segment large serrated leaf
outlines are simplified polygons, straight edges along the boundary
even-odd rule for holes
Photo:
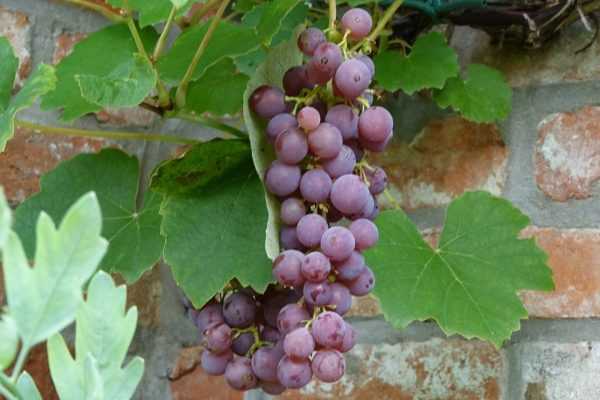
[[[15,229],[23,240],[27,253],[31,257],[35,246],[34,225],[37,214],[43,210],[56,219],[61,219],[69,205],[82,194],[92,190],[97,194],[102,212],[103,224],[102,234],[108,239],[110,244],[106,255],[102,260],[101,267],[105,270],[122,274],[128,282],[134,282],[160,259],[164,242],[160,234],[161,217],[158,212],[161,200],[160,195],[149,192],[145,194],[145,202],[140,209],[136,205],[139,183],[140,165],[136,158],[116,149],[106,149],[97,154],[82,154],[64,162],[41,178],[41,192],[27,199],[19,206],[15,214]]]
[[[434,93],[434,99],[441,108],[451,107],[459,112],[468,119],[475,122],[493,122],[507,118],[511,111],[512,105],[512,90],[500,72],[492,68],[478,64],[471,64],[468,68],[466,81],[456,77],[449,80],[443,89]]]
[[[9,103],[5,110],[0,113],[0,152],[4,151],[7,143],[14,135],[15,124],[14,121],[16,114],[20,111],[31,106],[37,98],[54,89],[56,82],[56,78],[54,68],[44,64],[40,64],[26,82],[22,89],[19,92]]]
[[[19,60],[15,55],[12,47],[8,39],[3,36],[0,36],[0,60],[3,60],[0,64],[0,112],[8,106],[13,88],[15,79],[19,64]]]
[[[244,95],[243,114],[245,123],[250,139],[253,161],[258,175],[262,180],[265,173],[270,164],[275,158],[273,147],[267,140],[265,132],[266,123],[251,112],[249,105],[249,99],[254,90],[262,85],[281,87],[283,76],[288,69],[301,64],[303,57],[297,46],[296,34],[291,39],[271,49],[264,63],[258,67],[255,74],[249,82]],[[279,255],[279,202],[277,198],[264,190],[268,213],[268,223],[266,227],[266,237],[265,248],[269,258],[274,259]],[[303,28],[298,28],[298,32]]]
[[[269,45],[274,36],[280,29],[287,16],[300,2],[300,0],[277,0],[266,3],[259,22],[256,28],[260,39],[263,44]]]
[[[377,281],[374,293],[380,300],[386,319],[400,329],[415,320],[435,319],[447,335],[457,333],[469,338],[476,337],[490,341],[499,347],[520,325],[520,319],[527,317],[527,313],[517,294],[518,290],[551,290],[553,286],[551,271],[546,264],[547,256],[535,243],[533,239],[520,239],[519,234],[529,223],[529,219],[505,199],[494,197],[486,192],[470,192],[453,201],[448,208],[445,225],[437,249],[432,249],[424,240],[409,218],[401,210],[384,212],[377,219],[381,239],[377,246],[366,254],[368,262],[375,272]]]
[[[410,54],[406,56],[397,51],[385,51],[377,55],[374,59],[376,70],[375,78],[380,86],[387,91],[396,91],[400,89],[409,94],[428,88],[437,88],[441,90],[448,78],[457,76],[459,71],[458,57],[456,53],[446,42],[442,34],[435,32],[431,32],[419,37],[412,47]]]
[[[249,160],[246,164],[234,170],[228,175],[206,186],[193,196],[169,197],[164,201],[161,211],[163,218],[163,233],[166,238],[164,258],[171,267],[176,281],[195,305],[201,307],[225,286],[231,279],[236,278],[244,285],[250,285],[258,291],[263,291],[271,280],[271,263],[264,251],[265,227],[267,223],[267,212],[265,208],[263,187]]]
[[[186,13],[195,1],[193,0],[127,0],[108,0],[108,3],[114,7],[121,8],[128,8],[139,13],[138,18],[141,27],[144,27],[166,21],[174,5],[177,9],[176,16],[180,16]]]

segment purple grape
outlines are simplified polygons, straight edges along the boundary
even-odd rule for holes
[[[358,297],[367,295],[371,292],[375,284],[375,278],[373,272],[367,265],[362,273],[355,279],[347,283],[347,285],[350,291],[353,295]]]
[[[266,186],[269,191],[274,194],[281,197],[290,195],[297,190],[300,182],[301,172],[299,167],[285,164],[279,161],[274,161],[266,172],[265,181]]]
[[[333,349],[340,348],[343,342],[343,338],[345,334],[345,323],[342,317],[338,314],[333,312],[327,311],[328,312],[321,313],[314,321],[312,325],[312,334],[317,344],[327,349]]]
[[[296,198],[288,198],[282,202],[281,207],[280,213],[280,217],[283,223],[287,225],[295,226],[304,215],[306,215],[306,210],[304,202],[300,199]]]
[[[211,326],[206,331],[205,336],[207,344],[207,348],[214,353],[218,354],[229,350],[232,344],[232,332],[230,327],[224,323],[219,324]]]
[[[378,228],[372,221],[363,218],[353,221],[349,228],[352,234],[356,240],[356,246],[357,250],[362,251],[372,247],[376,244],[379,238]]]
[[[361,145],[358,139],[350,139],[345,141],[345,145],[351,148],[355,155],[356,159],[357,162],[362,160],[362,159],[364,155],[364,150]]]
[[[282,308],[278,316],[277,322],[277,326],[281,334],[285,335],[296,328],[302,326],[304,322],[310,319],[310,316],[308,312],[303,306],[296,304],[288,304]]]
[[[345,321],[345,332],[341,347],[338,349],[343,353],[350,351],[355,345],[357,340],[357,332],[349,323]]]
[[[319,112],[316,108],[309,106],[305,106],[298,112],[297,117],[298,125],[306,131],[311,131],[317,128],[321,122],[321,117]]]
[[[341,24],[343,31],[350,31],[350,37],[355,40],[359,40],[367,37],[371,30],[372,26],[372,19],[369,13],[363,9],[359,8],[352,8],[345,12],[341,20]]]
[[[240,391],[244,391],[252,389],[257,385],[258,381],[252,370],[251,360],[246,357],[236,357],[233,361],[228,364],[225,373],[225,378],[227,382],[232,388]]]
[[[355,247],[355,239],[351,231],[346,228],[337,226],[328,229],[323,235],[320,243],[322,252],[333,261],[341,261],[347,259],[352,253]]]
[[[311,365],[309,361],[305,360],[295,360],[285,355],[280,361],[277,368],[277,375],[278,379],[283,386],[290,389],[300,389],[309,383],[312,377]]]
[[[344,175],[352,173],[354,168],[356,164],[356,159],[355,155],[353,151],[349,146],[343,145],[340,151],[337,156],[329,160],[323,161],[323,166],[324,170],[328,173],[330,177],[335,178]]]
[[[298,126],[296,118],[292,114],[286,113],[281,113],[273,117],[268,123],[266,129],[266,133],[268,138],[271,143],[275,143],[277,136],[281,133],[290,128],[293,128]]]
[[[246,354],[250,349],[254,343],[254,335],[250,332],[244,332],[234,339],[233,340],[231,349],[232,349],[234,353],[242,356]]]
[[[227,365],[233,358],[233,354],[229,349],[219,354],[214,353],[208,350],[204,350],[201,355],[200,365],[206,374],[215,376],[219,376],[224,374],[226,370]]]
[[[248,294],[242,291],[238,291],[228,296],[225,300],[223,306],[223,315],[226,323],[232,327],[241,328],[245,328],[251,325],[255,319],[257,310],[256,301]]]
[[[341,50],[336,44],[329,42],[324,42],[317,46],[311,59],[310,64],[319,71],[326,72],[331,79],[334,76],[335,72],[342,63],[343,57]]]
[[[359,213],[355,214],[350,217],[353,220],[355,220],[363,218],[368,218],[371,214],[372,216],[375,206],[375,200],[373,196],[369,194],[368,198],[367,196],[367,201]]]
[[[344,141],[354,138],[358,138],[358,122],[359,118],[355,111],[350,107],[346,105],[341,104],[333,107],[326,114],[325,121],[337,127],[341,132]]]
[[[269,119],[278,114],[286,112],[287,106],[285,103],[285,94],[278,88],[266,85],[263,85],[254,90],[250,98],[250,107],[257,115],[264,119]]]
[[[301,268],[302,274],[307,281],[317,283],[325,281],[326,280],[331,270],[331,265],[329,259],[322,253],[317,251],[308,254],[304,257]]]
[[[306,282],[303,288],[304,299],[308,305],[313,306],[322,306],[326,305],[330,303],[332,297],[332,293],[330,285],[327,281],[323,281],[318,283]]]
[[[296,96],[300,95],[303,89],[311,89],[315,86],[309,82],[307,68],[303,66],[296,66],[287,70],[283,78],[282,83],[284,90],[285,94],[289,96]]]
[[[312,27],[305,30],[299,35],[298,40],[298,47],[304,54],[308,56],[312,56],[318,46],[326,41],[325,35],[321,30],[317,28]]]
[[[306,136],[299,128],[293,127],[294,128],[289,128],[278,135],[275,142],[275,150],[278,158],[281,162],[292,165],[301,162],[308,153],[308,144]]]
[[[372,221],[374,221],[377,217],[379,214],[379,209],[376,199],[375,202],[374,207],[372,213],[368,216],[366,218]]]
[[[308,134],[308,139],[309,149],[314,156],[324,159],[330,159],[336,157],[341,150],[343,143],[343,139],[341,133],[335,126],[325,122],[320,124],[318,128]]]
[[[389,132],[389,133],[385,140],[378,142],[369,141],[359,137],[359,141],[362,147],[366,150],[373,152],[380,153],[378,152],[383,152],[391,140],[393,136],[393,132]]]
[[[280,230],[280,242],[283,249],[304,250],[304,246],[300,242],[297,236],[296,227],[282,226]]]
[[[350,174],[346,174],[336,179],[332,186],[330,197],[332,204],[340,211],[346,215],[352,215],[361,212],[370,195],[367,186],[362,182],[358,176]]]
[[[318,85],[323,86],[334,76],[328,71],[324,71],[318,68],[315,62],[310,61],[306,66],[306,74],[309,84],[314,85]]]
[[[329,197],[332,184],[332,181],[329,175],[322,169],[318,168],[305,172],[300,181],[300,193],[305,200],[311,203],[318,203],[325,202]]]
[[[365,172],[369,186],[370,191],[373,195],[377,195],[383,192],[386,188],[388,179],[387,175],[383,169],[379,167],[375,167],[374,169],[366,169]]]
[[[261,389],[266,393],[273,396],[277,396],[285,392],[286,388],[278,382],[269,382],[261,381],[259,384]]]
[[[207,329],[213,325],[219,324],[224,322],[221,304],[215,303],[210,303],[205,306],[198,312],[196,317],[195,322],[201,334],[203,334]]]
[[[274,260],[272,273],[274,278],[282,285],[285,286],[298,287],[304,285],[304,278],[301,271],[303,262],[305,257],[304,254],[296,250],[287,250],[283,252]]]
[[[315,349],[315,343],[311,333],[306,327],[300,327],[292,331],[286,335],[283,344],[285,354],[294,359],[308,359]]]
[[[383,107],[377,106],[373,106],[364,111],[360,116],[358,125],[359,133],[359,138],[367,142],[382,142],[386,140],[391,132],[393,132],[393,119],[390,113]]]
[[[353,251],[349,258],[345,260],[334,265],[338,278],[344,281],[350,281],[357,278],[363,272],[366,267],[364,257],[358,251]]]
[[[264,341],[269,342],[274,344],[278,342],[281,338],[281,335],[278,329],[270,327],[271,326],[264,326],[261,333],[261,339]],[[276,326],[276,321],[275,324]]]
[[[320,244],[321,238],[323,234],[328,228],[327,221],[319,215],[314,213],[312,214],[308,214],[300,219],[296,227],[296,231],[298,239],[302,244],[308,248],[314,247]]]
[[[371,74],[367,66],[361,61],[354,59],[350,59],[342,63],[335,73],[334,81],[336,87],[343,97],[349,100],[352,100],[360,96],[369,86],[371,82]]]
[[[346,366],[344,357],[338,350],[322,350],[317,351],[312,361],[312,372],[321,382],[332,383],[338,381],[344,375]]]
[[[375,65],[371,58],[369,56],[365,55],[361,55],[355,58],[355,59],[363,63],[368,69],[372,78],[374,77],[375,73]]]
[[[254,354],[251,361],[253,373],[262,381],[277,382],[277,366],[282,356],[282,355],[275,347],[267,346],[258,349]]]
[[[330,285],[332,293],[332,298],[330,301],[330,305],[335,306],[334,312],[335,312],[341,316],[345,315],[350,309],[352,305],[352,297],[350,292],[348,288],[344,285],[336,282]]]

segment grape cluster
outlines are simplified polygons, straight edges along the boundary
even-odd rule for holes
[[[348,47],[365,40],[372,29],[372,19],[366,11],[356,8],[347,11],[339,22],[344,34],[338,44],[328,41],[324,33],[317,28],[308,28],[298,37],[298,47],[306,55],[307,63],[289,69],[283,78],[282,87],[262,86],[254,90],[249,104],[255,114],[267,121],[266,134],[277,156],[266,172],[264,181],[268,191],[281,199],[281,221],[280,242],[284,251],[274,260],[272,272],[278,283],[261,295],[247,288],[234,289],[220,301],[214,301],[195,314],[195,321],[203,336],[206,349],[202,356],[202,366],[208,374],[223,375],[230,386],[240,391],[260,387],[267,393],[278,394],[287,389],[298,389],[309,383],[313,376],[324,382],[336,382],[345,372],[344,353],[352,348],[356,340],[356,332],[343,318],[352,305],[352,296],[364,296],[373,289],[375,282],[373,271],[366,265],[362,252],[377,244],[379,233],[372,220],[378,215],[377,195],[384,191],[388,180],[384,171],[367,163],[368,152],[381,152],[393,136],[393,118],[385,108],[371,105],[373,93],[369,88],[376,68],[370,58]]]

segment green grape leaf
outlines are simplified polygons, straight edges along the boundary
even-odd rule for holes
[[[109,275],[101,271],[94,276],[89,286],[86,300],[80,307],[77,313],[75,346],[77,358],[73,359],[61,335],[57,333],[48,343],[49,361],[52,377],[60,397],[64,400],[89,398],[81,395],[86,392],[85,385],[77,385],[81,382],[93,382],[95,390],[103,394],[101,399],[130,400],[143,375],[144,363],[142,359],[136,358],[130,362],[126,368],[122,369],[127,353],[135,332],[138,314],[137,308],[133,307],[126,311],[126,286],[117,287]],[[86,379],[85,373],[91,374],[92,379]]]
[[[512,108],[512,90],[500,72],[484,65],[476,64],[471,64],[468,68],[466,81],[456,77],[449,80],[443,89],[434,93],[434,99],[441,108],[451,107],[462,114],[466,118],[472,121],[482,123],[502,120],[508,117]]]
[[[47,214],[42,212],[37,223],[37,244],[35,256],[35,268],[31,268],[17,233],[11,232],[4,247],[3,260],[7,299],[9,310],[17,325],[20,337],[25,347],[31,347],[45,340],[71,323],[82,300],[81,291],[83,286],[95,271],[106,250],[108,244],[100,235],[102,222],[99,204],[95,194],[89,193],[79,199],[65,214],[58,229]]]
[[[193,80],[200,78],[206,71],[210,67],[226,57],[233,57],[248,53],[259,46],[260,42],[255,29],[245,26],[225,21],[221,21],[216,28],[210,41],[210,45],[206,48],[193,74]],[[183,77],[194,55],[208,28],[210,21],[206,21],[187,30],[177,38],[171,49],[158,61],[157,65],[161,79],[176,85]]]
[[[210,112],[215,115],[235,114],[241,110],[243,99],[243,94],[249,79],[248,76],[237,72],[232,59],[226,58],[212,66],[196,81],[191,83],[188,90],[186,105],[186,110],[198,113]]]
[[[250,11],[255,5],[259,3],[259,0],[239,0],[235,2],[234,6],[234,10],[241,13],[246,13]]]
[[[164,241],[160,234],[161,218],[158,211],[162,198],[157,194],[149,192],[144,195],[145,202],[140,209],[136,205],[140,175],[140,165],[136,158],[116,149],[106,149],[96,154],[82,154],[64,162],[41,178],[41,192],[29,198],[18,207],[15,214],[15,229],[22,238],[28,255],[32,256],[35,243],[34,230],[34,222],[38,213],[43,210],[55,219],[60,219],[72,201],[88,191],[96,192],[103,215],[102,234],[108,239],[110,244],[106,255],[102,260],[101,267],[108,272],[119,272],[130,283],[136,281],[145,271],[154,266],[161,256]]]
[[[420,36],[414,44],[409,55],[405,56],[397,51],[385,51],[377,55],[374,59],[376,69],[375,78],[382,88],[392,92],[401,89],[408,94],[412,94],[419,90],[430,88],[442,88],[447,80],[458,75],[459,67],[457,54],[446,42],[443,35],[437,32],[431,32],[425,35]]]
[[[156,192],[167,195],[176,195],[189,194],[215,181],[247,164],[250,158],[250,143],[245,140],[232,140],[214,139],[208,142],[195,145],[179,158],[165,161],[154,170],[151,177],[151,189]]]
[[[13,97],[4,111],[0,113],[0,152],[4,152],[7,142],[13,137],[15,127],[14,120],[17,113],[22,110],[31,106],[37,98],[54,89],[56,82],[55,69],[52,67],[41,63],[27,80],[22,88],[17,95]]]
[[[123,0],[108,0],[108,3],[114,7],[121,8],[128,8],[138,12],[139,22],[141,27],[144,27],[162,22],[168,19],[168,18],[174,5],[177,9],[176,16],[181,16],[187,12],[194,2],[194,0],[129,0],[126,2]]]
[[[176,281],[197,308],[204,305],[213,295],[220,291],[231,279],[236,278],[244,285],[250,285],[258,291],[263,291],[271,280],[271,262],[266,256],[264,246],[265,228],[267,221],[267,212],[265,208],[263,187],[249,160],[246,164],[206,186],[193,195],[181,197],[167,197],[161,208],[163,219],[162,231],[166,238],[164,256],[165,260],[171,267]]]
[[[256,28],[261,42],[265,45],[270,45],[274,36],[280,29],[287,16],[300,2],[300,0],[276,0],[266,3],[259,22]]]
[[[25,370],[18,378],[16,386],[19,393],[23,399],[28,400],[43,400],[39,391],[33,379],[30,374]]]
[[[10,100],[19,63],[18,59],[15,55],[12,47],[8,39],[3,36],[0,36],[0,60],[3,60],[0,66],[0,111],[4,110],[8,105]]]
[[[19,337],[16,324],[13,318],[9,315],[4,315],[0,317],[0,371],[4,370],[10,366],[14,360],[17,350]]]
[[[2,187],[0,187],[0,250],[2,249],[10,231],[12,223],[12,213],[9,205],[8,204]]]
[[[63,108],[62,119],[65,121],[71,121],[88,113],[100,111],[103,106],[85,98],[80,87],[79,78],[84,75],[105,78],[109,81],[129,66],[135,65],[137,49],[126,24],[113,25],[93,33],[74,47],[73,52],[59,63],[56,72],[58,80],[55,90],[48,93],[42,100],[42,107],[47,110]],[[156,32],[151,27],[141,31],[141,36],[147,50],[153,45],[157,38]],[[103,55],[111,55],[104,58]]]
[[[79,83],[82,98],[89,102],[104,107],[122,108],[138,106],[150,94],[156,84],[157,79],[157,75],[152,65],[141,54],[135,54],[133,58],[126,61],[107,76],[100,76],[87,74],[75,75],[75,80]]]
[[[283,76],[288,69],[302,63],[303,57],[296,44],[297,35],[295,33],[290,40],[272,48],[263,64],[258,67],[254,75],[249,82],[244,95],[243,112],[244,120],[250,139],[253,161],[258,175],[262,180],[265,173],[270,164],[275,158],[273,147],[267,140],[265,132],[266,123],[259,118],[250,110],[249,101],[251,95],[255,89],[262,85],[269,85],[281,87]],[[265,250],[270,259],[274,259],[279,255],[279,200],[264,190],[268,213],[268,223],[266,227],[266,235]],[[298,34],[303,26],[297,29]]]
[[[547,256],[535,243],[534,239],[520,239],[519,234],[529,223],[529,219],[509,202],[485,192],[470,192],[453,201],[448,207],[445,224],[437,249],[432,249],[406,215],[401,210],[384,212],[377,219],[381,239],[377,246],[366,253],[367,261],[374,271],[377,279],[374,294],[379,298],[386,319],[399,329],[405,327],[414,320],[434,319],[447,335],[458,333],[468,338],[476,337],[490,341],[498,346],[520,327],[520,319],[527,317],[527,313],[516,292],[520,290],[553,290],[552,272],[546,264]]]

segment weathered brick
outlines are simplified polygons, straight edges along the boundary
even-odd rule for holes
[[[65,57],[69,55],[72,51],[74,46],[79,42],[84,39],[87,35],[83,33],[63,33],[56,38],[55,48],[53,56],[53,64],[57,64]]]
[[[600,178],[600,107],[588,106],[574,112],[559,113],[547,117],[540,123],[538,139],[535,151],[535,173],[537,185],[547,196],[557,201],[565,201],[571,198],[582,199],[591,196],[592,184]]]
[[[405,209],[414,209],[422,207],[434,207],[448,204],[454,198],[469,190],[487,190],[497,195],[501,193],[505,181],[508,151],[501,137],[497,126],[489,124],[477,124],[458,117],[449,117],[445,119],[431,121],[410,145],[400,142],[393,142],[384,153],[373,156],[373,164],[385,167],[390,183],[390,192]],[[385,196],[380,196],[380,200],[384,206],[390,206]]]
[[[30,50],[31,32],[31,25],[28,16],[22,12],[10,10],[4,7],[0,6],[0,36],[5,36],[11,44],[15,53],[19,60],[19,70],[15,81],[15,85],[18,89],[22,84],[23,80],[28,76],[31,71],[32,66]]]
[[[394,344],[358,345],[346,356],[347,364],[346,373],[340,382],[333,384],[320,383],[316,380],[300,391],[291,391],[281,397],[290,400],[295,399],[302,400],[340,399],[353,400],[411,400],[416,399],[457,400],[497,400],[503,398],[503,381],[506,371],[504,356],[491,345],[478,341],[431,339],[422,343],[410,342]]]

